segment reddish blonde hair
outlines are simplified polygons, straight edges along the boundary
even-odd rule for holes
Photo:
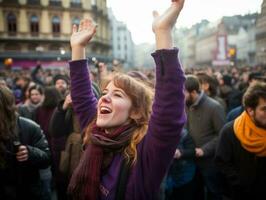
[[[135,79],[125,74],[116,73],[111,75],[107,79],[102,82],[101,87],[102,91],[110,82],[113,82],[115,86],[121,89],[128,95],[131,100],[132,104],[131,112],[133,111],[140,116],[138,119],[132,119],[132,123],[135,123],[137,127],[133,134],[129,145],[125,148],[124,153],[125,158],[129,161],[131,158],[135,164],[137,158],[137,151],[136,147],[138,143],[142,140],[145,135],[147,131],[149,118],[150,118],[151,109],[153,96],[153,92],[152,88],[145,83]],[[92,123],[89,124],[86,130],[84,138],[84,143],[89,144],[92,125],[96,120],[95,118]]]

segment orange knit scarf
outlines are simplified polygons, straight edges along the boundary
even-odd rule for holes
[[[235,121],[234,124],[234,131],[236,136],[240,141],[243,148],[250,152],[255,154],[260,157],[266,157],[266,130],[261,128],[257,127],[256,126],[248,114],[247,114],[245,110]]]

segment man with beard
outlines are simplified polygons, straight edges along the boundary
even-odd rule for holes
[[[243,97],[243,105],[245,109],[239,117],[225,125],[221,131],[220,137],[216,154],[215,161],[225,176],[229,187],[229,194],[233,200],[244,199],[252,199],[256,200],[265,198],[266,194],[266,137],[266,83],[255,82],[248,88]]]
[[[54,85],[56,89],[60,92],[63,97],[64,97],[68,94],[68,90],[69,80],[67,76],[65,75],[57,74],[54,78]]]
[[[196,154],[197,176],[197,188],[202,188],[197,191],[197,195],[198,199],[205,199],[203,191],[205,186],[207,193],[205,194],[209,197],[207,199],[218,200],[222,199],[222,189],[220,177],[220,173],[218,171],[215,167],[213,160],[217,143],[218,135],[225,122],[225,115],[223,107],[219,103],[213,99],[207,96],[204,92],[200,90],[200,85],[199,81],[197,77],[193,75],[187,75],[185,83],[185,89],[186,109],[188,118],[187,123],[187,128],[196,146],[195,150]]]

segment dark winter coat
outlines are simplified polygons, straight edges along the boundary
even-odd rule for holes
[[[15,149],[13,145],[13,141],[7,142],[6,147],[6,152],[4,152],[6,162],[4,164],[0,169],[0,199],[3,200],[28,199],[40,199],[40,189],[41,191],[40,183],[39,170],[46,168],[50,165],[50,152],[47,141],[42,131],[38,125],[32,121],[22,117],[18,117],[18,129],[17,134],[18,136],[16,140],[19,140],[21,144],[26,146],[28,150],[28,160],[23,162],[17,162],[15,154]]]

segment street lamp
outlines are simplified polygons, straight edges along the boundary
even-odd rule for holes
[[[44,51],[44,48],[41,46],[37,46],[35,49],[36,51],[40,53]]]
[[[64,48],[60,48],[60,53],[61,55],[65,55],[66,52]]]

